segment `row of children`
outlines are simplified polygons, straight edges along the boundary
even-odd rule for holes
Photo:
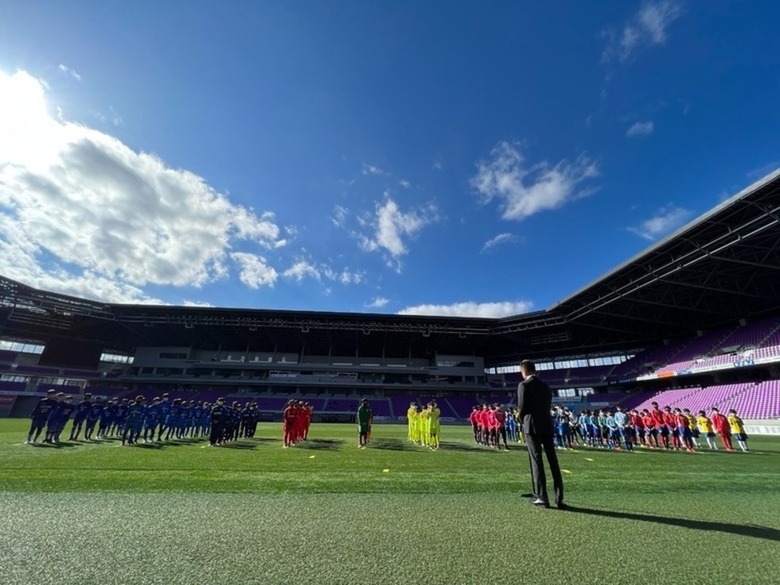
[[[283,447],[288,448],[303,440],[307,440],[312,418],[313,408],[309,403],[296,400],[289,400],[283,412]]]
[[[408,440],[415,444],[428,447],[433,450],[439,449],[440,445],[441,412],[437,405],[436,401],[432,399],[426,406],[422,408],[415,402],[411,402],[407,412],[408,432]]]
[[[35,444],[45,430],[44,443],[58,444],[66,423],[73,417],[69,441],[77,441],[82,430],[86,441],[115,437],[120,437],[123,444],[134,444],[141,440],[148,442],[204,436],[213,432],[213,411],[216,406],[206,402],[184,401],[178,398],[171,402],[167,393],[155,398],[147,406],[145,396],[137,396],[134,400],[120,399],[103,400],[99,396],[93,400],[90,393],[86,393],[82,401],[75,405],[73,396],[49,390],[46,397],[37,404],[31,415],[31,424],[26,443]],[[259,417],[259,410],[256,403],[249,403],[243,406],[236,402],[221,415],[223,422],[220,426],[224,438],[254,437]]]
[[[521,438],[518,410],[514,408],[504,409],[498,404],[481,404],[473,407],[469,419],[471,423],[475,442],[496,449],[500,449],[502,441],[505,449],[509,449],[507,441],[520,442]]]
[[[658,403],[653,402],[650,409],[623,411],[619,405],[614,410],[582,411],[578,415],[567,409],[557,407],[551,412],[554,422],[556,445],[560,448],[572,448],[576,444],[593,447],[632,451],[635,445],[655,449],[684,450],[691,452],[702,447],[701,438],[705,439],[710,450],[718,450],[714,438],[718,434],[726,451],[733,451],[732,436],[736,438],[741,450],[747,452],[747,437],[742,420],[734,409],[729,410],[728,417],[720,413],[718,408],[712,407],[709,417],[703,409],[694,417],[689,409],[665,407],[660,409]]]

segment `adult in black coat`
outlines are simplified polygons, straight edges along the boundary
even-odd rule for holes
[[[525,359],[520,365],[523,380],[518,387],[518,408],[522,422],[522,429],[526,437],[526,443],[530,461],[530,466],[534,489],[533,505],[548,507],[549,503],[542,454],[543,449],[547,459],[553,479],[556,503],[559,508],[565,508],[563,481],[553,440],[553,424],[551,414],[552,393],[548,385],[537,377],[535,363]]]

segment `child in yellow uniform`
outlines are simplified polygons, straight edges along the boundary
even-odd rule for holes
[[[429,434],[430,438],[430,445],[431,449],[438,449],[440,444],[440,422],[441,412],[435,401],[432,401],[429,413],[429,418],[430,430]]]
[[[705,411],[701,410],[698,414],[696,421],[700,434],[706,438],[708,445],[711,450],[717,450],[717,446],[714,440],[715,434],[711,420],[706,415]]]
[[[418,415],[419,426],[420,440],[420,444],[424,446],[428,446],[429,442],[430,420],[430,412],[427,406]]]
[[[701,434],[695,419],[688,408],[683,409],[683,413],[689,423],[688,428],[690,429],[694,446],[697,450],[701,448],[700,436]]]
[[[417,406],[415,402],[412,402],[407,412],[408,430],[408,440],[413,443],[418,441],[415,432],[416,428]]]
[[[737,414],[736,410],[732,409],[728,411],[728,420],[732,435],[737,439],[739,445],[743,452],[748,452],[747,443],[747,435],[745,432],[744,424],[741,418]]]

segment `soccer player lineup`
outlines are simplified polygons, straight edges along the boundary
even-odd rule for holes
[[[63,440],[61,436],[68,422],[72,422],[68,441],[79,442],[82,430],[84,442],[117,438],[125,445],[193,438],[208,438],[208,446],[224,445],[229,441],[254,438],[260,418],[258,400],[226,404],[224,396],[217,398],[215,404],[177,398],[170,401],[167,393],[154,397],[149,405],[142,394],[133,400],[115,397],[109,400],[86,393],[77,405],[73,397],[51,388],[32,410],[30,428],[25,443],[35,445],[43,436],[42,443],[57,446]],[[709,417],[703,409],[694,416],[688,408],[660,407],[653,401],[650,409],[624,411],[617,405],[614,410],[576,411],[558,405],[550,410],[555,447],[559,449],[572,449],[576,446],[632,451],[635,446],[651,449],[682,450],[690,452],[702,448],[704,440],[709,450],[718,450],[714,437],[718,436],[725,451],[734,451],[733,438],[743,452],[748,452],[745,425],[735,409],[730,409],[727,416],[712,406]],[[509,450],[508,442],[524,443],[521,412],[511,405],[482,403],[473,406],[469,417],[475,443],[495,449]],[[409,442],[437,450],[441,443],[441,411],[434,399],[426,404],[410,403],[406,414]],[[308,402],[290,399],[282,412],[282,445],[287,448],[307,439],[312,422],[313,408]],[[358,428],[358,447],[365,448],[370,438],[373,416],[368,399],[362,399],[356,417]]]

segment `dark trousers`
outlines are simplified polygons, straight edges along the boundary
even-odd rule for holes
[[[222,423],[212,423],[211,431],[209,440],[210,444],[214,445],[222,440],[225,430],[225,425]]]
[[[549,501],[547,490],[545,473],[542,456],[542,450],[546,456],[553,480],[556,502],[563,502],[564,495],[563,490],[563,482],[552,435],[537,435],[527,434],[526,443],[530,461],[531,474],[534,487],[534,492],[537,497]]]

